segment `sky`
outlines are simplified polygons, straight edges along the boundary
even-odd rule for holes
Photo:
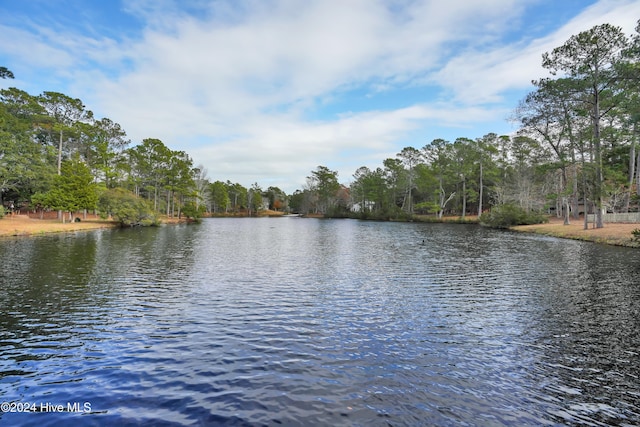
[[[207,171],[208,179],[236,182],[248,187],[257,182],[263,189],[274,185],[289,193],[304,187],[308,175],[320,165],[338,172],[339,181],[348,185],[358,167],[376,168],[408,146],[420,149],[435,139],[480,138],[488,133],[513,134],[518,126],[510,118],[519,101],[533,89],[530,81],[549,75],[541,66],[541,55],[561,45],[572,35],[604,23],[620,26],[630,36],[640,18],[639,0],[125,0],[0,0],[0,64],[15,73],[15,80],[0,79],[0,89],[16,87],[36,96],[48,90],[81,99],[97,118],[106,117],[122,125],[134,146],[146,138],[158,138],[173,150],[184,150]]]

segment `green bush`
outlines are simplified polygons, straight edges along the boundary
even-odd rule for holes
[[[348,218],[351,216],[351,212],[344,207],[342,206],[333,206],[329,208],[328,208],[324,216],[327,218]]]
[[[192,219],[196,221],[200,220],[205,211],[205,206],[200,204],[197,208],[195,202],[189,201],[184,204],[182,208],[181,213],[189,219]]]
[[[398,207],[394,207],[388,208],[387,207],[375,211],[365,210],[358,212],[345,212],[341,217],[346,217],[365,220],[386,221],[410,221],[414,220],[413,215],[403,211]],[[331,216],[335,218],[339,216]]]
[[[129,191],[121,188],[117,188],[104,191],[101,195],[98,202],[98,207],[104,218],[110,214],[113,218],[124,226],[133,226],[140,225],[144,226],[159,225],[159,219],[157,215],[153,210],[149,202],[136,196]]]
[[[4,206],[0,205],[0,219],[4,217],[5,215],[5,211]]]
[[[548,222],[548,218],[543,214],[536,212],[528,212],[518,206],[511,204],[506,204],[504,205],[496,206],[488,213],[482,214],[479,219],[480,224],[486,226],[494,228],[507,228],[518,225],[538,224]]]

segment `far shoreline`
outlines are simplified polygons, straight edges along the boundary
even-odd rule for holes
[[[640,248],[640,240],[635,238],[632,231],[640,228],[640,224],[634,223],[606,223],[603,229],[592,228],[591,224],[585,231],[582,220],[574,220],[568,225],[564,225],[563,220],[555,217],[550,217],[549,223],[513,226],[508,229],[515,232],[520,232],[536,234],[559,238],[592,242],[602,244],[635,248]],[[59,220],[49,219],[37,219],[24,215],[15,215],[7,215],[0,220],[0,238],[9,237],[16,237],[39,236],[57,233],[65,233],[105,229],[113,229],[122,227],[118,222],[111,220],[105,220],[93,215],[84,220],[81,216],[79,222],[69,222],[63,223]],[[478,224],[477,216],[468,216],[464,217],[454,216],[439,218],[432,216],[414,216],[413,222],[430,223],[471,224]],[[163,218],[162,224],[174,224],[188,222],[183,218]],[[260,213],[257,217],[281,217],[285,215],[281,212],[270,211]],[[238,215],[225,215],[223,216],[213,216],[208,218],[241,217]],[[315,218],[323,217],[318,215],[301,216]]]

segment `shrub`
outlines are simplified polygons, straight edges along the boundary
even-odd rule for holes
[[[402,210],[398,207],[386,207],[379,210],[372,211],[368,210],[364,210],[359,212],[349,212],[343,211],[342,216],[331,216],[335,218],[340,217],[346,217],[365,220],[386,221],[414,221],[414,216]]]
[[[4,206],[0,205],[0,219],[4,217],[5,215],[5,211]]]
[[[538,224],[548,222],[548,220],[545,215],[537,212],[528,212],[518,206],[510,204],[507,204],[494,207],[489,213],[482,214],[479,219],[480,224],[486,226],[494,228],[508,228],[517,225]]]
[[[636,240],[640,240],[640,229],[637,228],[633,230],[632,229],[631,233]]]
[[[159,223],[159,219],[148,202],[136,196],[127,190],[119,188],[104,191],[98,200],[98,206],[103,216],[112,215],[113,218],[124,226],[131,226],[140,225],[145,226],[156,225]]]
[[[341,206],[333,206],[329,208],[328,208],[324,215],[327,218],[348,218],[351,216],[351,212],[346,209],[345,207]]]
[[[184,204],[182,208],[181,213],[189,219],[192,219],[196,221],[200,220],[205,211],[205,206],[200,204],[197,208],[195,202],[189,201]]]

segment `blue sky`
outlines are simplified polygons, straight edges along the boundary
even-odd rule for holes
[[[348,184],[359,166],[375,168],[407,146],[421,148],[434,139],[478,138],[490,132],[509,135],[517,128],[507,120],[520,99],[531,90],[530,80],[548,75],[541,66],[541,54],[562,44],[572,35],[604,22],[620,26],[631,35],[640,16],[640,2],[634,0],[307,0],[0,0],[0,64],[14,72],[15,80],[0,80],[0,89],[12,86],[36,95],[49,90],[80,98],[97,117],[107,117],[121,124],[135,145],[145,138],[159,138],[173,150],[184,150],[207,169],[209,180],[230,180],[248,186],[256,182],[264,188],[275,185],[288,192],[301,188],[310,172],[321,164],[339,172],[339,181]]]

